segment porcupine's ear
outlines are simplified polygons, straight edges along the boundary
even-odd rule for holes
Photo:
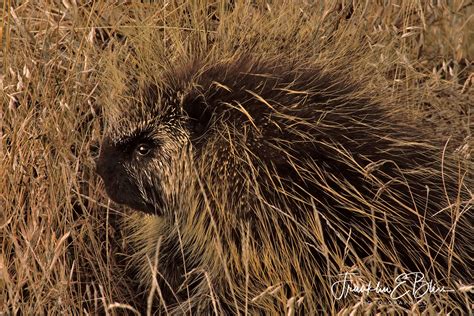
[[[212,124],[213,112],[210,106],[206,102],[205,96],[200,93],[194,92],[183,96],[182,101],[182,107],[189,120],[189,124],[190,130],[192,134],[192,138],[201,138],[209,129]]]

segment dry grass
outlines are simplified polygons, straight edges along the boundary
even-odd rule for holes
[[[347,66],[349,76],[356,80],[359,75],[371,73],[373,79],[367,84],[383,98],[396,95],[401,101],[399,110],[426,124],[440,140],[450,135],[452,147],[470,163],[474,72],[474,6],[468,1],[380,1],[352,6],[352,1],[328,0],[312,5],[310,1],[253,1],[251,5],[240,2],[234,7],[211,1],[196,1],[191,4],[181,4],[177,1],[153,4],[117,4],[110,1],[85,2],[72,0],[54,1],[4,1],[0,34],[2,41],[1,62],[0,171],[0,311],[15,314],[93,314],[105,311],[114,315],[132,310],[135,283],[123,271],[123,258],[117,253],[127,250],[117,224],[121,213],[112,212],[94,170],[94,160],[104,127],[102,99],[120,90],[120,78],[115,78],[110,65],[120,63],[126,58],[138,67],[151,67],[158,72],[168,63],[204,54],[226,57],[248,49],[265,54],[284,50],[291,57],[323,60],[328,64]],[[361,301],[341,309],[340,314],[372,313],[378,308],[395,314],[402,312],[404,307],[365,304]],[[405,308],[416,313],[441,313],[457,307],[448,301],[442,303],[429,301],[424,309],[416,304]],[[472,309],[472,284],[464,287],[460,294]],[[131,57],[129,47],[133,47],[138,53]]]

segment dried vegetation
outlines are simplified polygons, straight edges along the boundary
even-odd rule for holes
[[[117,223],[126,210],[113,210],[94,171],[94,161],[104,129],[103,99],[120,92],[121,72],[110,71],[125,60],[148,73],[173,63],[205,54],[225,58],[235,53],[250,50],[265,56],[284,51],[292,58],[315,59],[332,67],[347,66],[347,73],[353,81],[372,75],[367,84],[379,98],[398,99],[400,112],[423,125],[442,143],[450,139],[446,150],[466,162],[472,179],[472,114],[474,74],[474,7],[470,1],[406,1],[396,0],[365,2],[337,0],[311,1],[236,1],[235,6],[215,1],[161,1],[146,3],[111,1],[2,1],[0,98],[2,102],[0,114],[0,311],[26,314],[94,314],[105,311],[111,314],[144,311],[151,305],[134,300],[137,289],[135,279],[123,273],[126,262],[120,253],[131,251]],[[395,314],[410,311],[417,313],[443,313],[461,307],[446,296],[438,296],[411,306],[371,303],[362,298],[336,311],[328,307],[329,311],[342,314],[371,313],[377,310]],[[458,294],[472,314],[472,284],[459,284]],[[467,258],[467,269],[472,269],[472,258]],[[292,313],[293,304],[288,304],[288,314]]]

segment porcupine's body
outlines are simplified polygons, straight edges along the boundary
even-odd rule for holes
[[[110,197],[117,202],[156,216],[135,218],[145,226],[137,229],[138,239],[143,238],[142,266],[147,270],[158,248],[158,277],[163,300],[168,312],[215,310],[231,312],[242,311],[285,311],[288,301],[298,302],[307,311],[333,303],[322,285],[340,272],[343,265],[360,264],[363,258],[377,257],[384,261],[383,268],[395,271],[395,265],[411,271],[426,272],[428,277],[447,282],[472,279],[472,268],[462,266],[471,254],[468,249],[470,214],[465,212],[466,187],[460,187],[457,170],[448,162],[441,164],[442,150],[431,144],[417,131],[388,113],[386,108],[369,98],[361,87],[347,82],[340,73],[329,73],[315,66],[280,65],[279,61],[261,61],[250,58],[238,58],[233,61],[181,68],[164,75],[162,84],[145,86],[136,90],[136,109],[114,123],[102,147],[98,168]]]

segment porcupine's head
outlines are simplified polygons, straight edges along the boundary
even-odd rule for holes
[[[119,94],[121,99],[113,101],[120,103],[111,113],[108,122],[110,127],[102,144],[100,156],[97,162],[97,171],[103,180],[108,196],[117,203],[126,205],[135,210],[160,216],[172,214],[176,209],[195,209],[201,195],[207,190],[223,192],[241,192],[241,187],[236,188],[236,182],[243,182],[235,168],[235,161],[239,159],[240,151],[230,153],[241,144],[247,145],[246,140],[250,133],[239,133],[235,130],[247,130],[248,116],[240,103],[248,103],[254,95],[247,90],[254,90],[277,84],[277,79],[268,75],[264,63],[260,64],[248,57],[242,57],[231,63],[221,62],[208,64],[204,62],[189,62],[180,67],[175,67],[163,73],[159,84],[130,82],[124,93]],[[270,108],[256,104],[257,110],[252,114],[261,119],[266,119]],[[261,159],[274,155],[274,150],[258,152]],[[196,179],[204,183],[205,188],[197,185]],[[233,90],[220,82],[230,82]],[[237,193],[240,203],[244,203],[244,199]],[[235,142],[242,135],[245,140]],[[212,190],[205,186],[212,182]],[[257,72],[257,75],[248,75],[252,72]],[[273,82],[264,84],[267,80]]]

